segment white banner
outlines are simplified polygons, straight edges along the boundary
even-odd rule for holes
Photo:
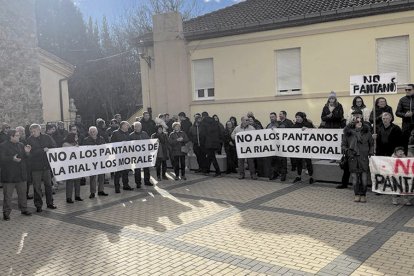
[[[372,183],[372,191],[378,193],[400,195],[414,195],[414,158],[398,158],[386,157],[372,156],[370,159],[370,168]]]
[[[274,129],[269,129],[241,132],[237,134],[235,138],[236,142],[237,154],[239,158],[252,158],[274,156],[305,158],[338,160],[342,158],[341,149],[342,135],[343,129],[313,129],[309,128],[304,130],[295,128],[276,128]]]
[[[148,139],[146,140],[140,140],[112,143],[94,146],[65,147],[61,148],[49,149],[47,155],[53,174],[57,181],[72,179],[107,173],[123,170],[139,168],[150,167],[155,165],[158,148],[159,144],[157,139]]]
[[[350,77],[350,95],[355,96],[359,95],[361,96],[365,95],[388,94],[397,94],[397,73],[383,73],[385,74],[367,75],[356,75]]]

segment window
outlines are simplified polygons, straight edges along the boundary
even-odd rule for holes
[[[281,94],[290,93],[297,94],[301,92],[301,65],[300,48],[291,48],[293,49],[276,50],[276,68],[277,90],[280,95]]]
[[[210,58],[208,59],[193,60],[194,85],[195,93],[195,99],[199,100],[208,99],[214,99],[214,76],[213,59]]]
[[[410,81],[409,72],[409,36],[400,36],[396,37],[383,38],[377,39],[377,69],[378,73],[388,73],[397,72],[397,80],[399,84],[405,84]]]

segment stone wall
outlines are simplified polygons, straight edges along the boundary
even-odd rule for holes
[[[34,5],[34,0],[0,0],[0,108],[0,122],[9,122],[12,126],[23,125],[34,122],[43,123],[41,90],[40,85],[40,70],[37,52],[36,23]]]

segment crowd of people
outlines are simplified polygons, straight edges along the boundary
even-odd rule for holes
[[[264,158],[238,158],[236,148],[235,137],[236,133],[261,129],[294,128],[316,128],[305,112],[300,111],[295,114],[293,121],[289,119],[286,111],[281,111],[277,114],[273,111],[269,115],[269,123],[265,126],[250,112],[240,118],[240,125],[233,115],[223,125],[217,115],[210,116],[207,112],[195,113],[193,124],[183,111],[170,118],[170,114],[160,114],[153,119],[149,112],[145,112],[131,125],[126,121],[122,121],[120,114],[115,115],[108,127],[103,119],[96,119],[96,125],[87,128],[82,122],[81,117],[77,115],[75,123],[66,130],[63,122],[47,124],[45,130],[38,124],[12,129],[6,123],[1,126],[0,141],[1,181],[3,185],[3,219],[9,221],[11,209],[11,197],[15,188],[18,195],[18,206],[23,215],[32,215],[27,209],[27,199],[33,199],[37,212],[42,212],[43,202],[43,192],[41,184],[43,183],[47,209],[56,209],[53,199],[53,180],[46,153],[50,148],[95,145],[101,145],[107,143],[158,138],[159,144],[155,168],[157,181],[167,180],[167,159],[171,162],[176,180],[186,180],[186,164],[189,151],[194,152],[198,165],[197,173],[209,175],[212,164],[214,169],[214,177],[221,177],[222,173],[216,157],[224,149],[226,156],[227,168],[226,173],[239,173],[239,179],[245,179],[246,163],[251,179],[255,180],[258,176],[285,181],[288,173],[288,158],[276,156]],[[369,158],[373,155],[402,157],[414,155],[410,147],[414,142],[414,120],[413,111],[414,85],[409,84],[406,89],[407,95],[400,99],[395,115],[402,118],[402,129],[393,123],[395,114],[384,97],[377,98],[375,111],[367,107],[360,96],[354,97],[350,111],[345,113],[334,92],[330,93],[328,100],[322,110],[320,128],[343,128],[342,148],[344,155],[342,184],[336,188],[343,189],[348,187],[350,177],[354,188],[355,202],[365,202],[369,175]],[[314,183],[312,159],[304,158],[290,158],[291,170],[297,173],[292,183],[301,182],[304,164],[309,178],[309,184]],[[85,178],[66,180],[66,202],[70,204],[82,200],[79,188],[87,182]],[[90,199],[100,196],[109,196],[104,190],[105,175],[89,176]],[[129,191],[134,189],[129,183],[130,169],[114,172],[115,193],[120,193],[121,181],[123,190]],[[133,171],[136,188],[142,188],[141,170],[144,176],[143,185],[152,186],[149,167]],[[392,197],[392,204],[398,204],[398,197]],[[29,188],[33,184],[33,198],[29,193]],[[410,201],[404,196],[404,204],[411,205]]]

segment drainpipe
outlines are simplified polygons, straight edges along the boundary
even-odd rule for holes
[[[63,81],[67,81],[69,79],[67,78],[62,78],[64,79],[59,79],[59,95],[60,105],[60,109],[61,121],[64,122],[64,118],[63,103],[63,98],[62,83]]]

